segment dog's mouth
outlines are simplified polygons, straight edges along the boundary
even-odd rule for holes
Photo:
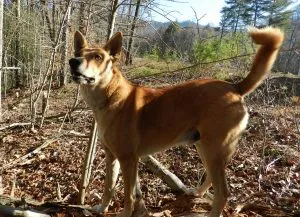
[[[91,84],[95,83],[95,79],[90,77],[88,77],[80,73],[79,71],[75,70],[75,71],[71,69],[71,72],[73,81],[79,84]]]
[[[83,61],[83,59],[81,58],[73,58],[69,60],[71,74],[74,81],[79,84],[91,84],[95,83],[95,78],[89,77],[83,74],[79,71],[79,68]]]

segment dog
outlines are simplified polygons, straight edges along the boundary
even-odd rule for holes
[[[214,191],[214,195],[210,217],[220,216],[228,198],[229,193],[226,181],[225,171],[226,165],[235,151],[238,140],[247,125],[249,115],[243,98],[256,89],[265,78],[271,69],[284,38],[284,34],[279,29],[271,27],[261,29],[251,28],[249,34],[253,41],[260,46],[255,55],[250,72],[243,80],[236,84],[213,79],[200,79],[169,87],[161,88],[151,88],[134,84],[125,79],[115,64],[121,53],[123,36],[121,32],[117,32],[103,47],[90,48],[84,36],[79,32],[75,32],[74,39],[75,57],[69,60],[70,68],[73,80],[80,85],[80,90],[84,100],[92,108],[106,154],[106,167],[105,190],[99,212],[106,212],[112,197],[120,166],[122,171],[124,183],[124,207],[117,217],[130,217],[133,213],[136,194],[137,172],[139,158],[171,147],[180,144],[195,144],[197,151],[206,170],[206,179],[197,190],[200,196],[204,195],[207,190],[212,186]]]

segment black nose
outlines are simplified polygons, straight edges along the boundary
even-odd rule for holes
[[[81,63],[83,62],[82,58],[71,58],[69,61],[69,65],[73,68],[78,68]]]

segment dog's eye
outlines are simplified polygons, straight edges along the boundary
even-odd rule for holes
[[[96,54],[94,58],[96,59],[94,60],[101,61],[102,60],[102,56],[97,54],[97,56]]]

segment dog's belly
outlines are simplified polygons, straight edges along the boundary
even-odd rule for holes
[[[155,141],[155,139],[153,139],[150,144],[149,141],[142,141],[141,144],[140,148],[138,150],[138,154],[139,156],[143,156],[153,154],[153,153],[162,151],[174,146],[185,145],[189,145],[193,144],[198,141],[200,141],[200,134],[198,130],[196,129],[190,129],[180,134],[175,140],[162,143],[159,141]]]

